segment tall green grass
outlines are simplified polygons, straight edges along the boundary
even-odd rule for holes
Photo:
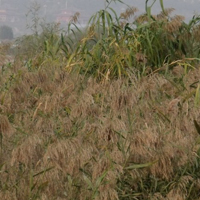
[[[105,10],[101,10],[91,17],[88,24],[84,38],[80,39],[73,51],[68,55],[67,69],[71,71],[75,70],[82,74],[89,74],[101,79],[115,78],[125,76],[127,76],[128,70],[133,69],[137,69],[140,73],[145,71],[147,69],[154,70],[171,63],[176,60],[182,60],[183,62],[189,58],[193,58],[192,64],[196,64],[199,63],[199,38],[197,33],[199,32],[199,16],[194,16],[192,20],[188,23],[184,22],[184,16],[171,15],[172,9],[164,9],[163,2],[160,1],[162,9],[161,13],[157,15],[153,15],[151,12],[152,5],[148,7],[148,1],[146,1],[146,13],[137,17],[135,14],[137,9],[130,6],[126,11],[119,16],[117,14],[113,9],[109,7]],[[73,30],[74,35],[81,31],[74,25],[75,30],[71,28],[72,24],[70,26],[69,32]],[[64,41],[65,52],[69,52]],[[133,16],[133,20],[128,20]],[[92,45],[87,44],[92,43]]]
[[[146,13],[137,16],[137,8],[129,6],[125,12],[119,15],[109,6],[112,1],[107,1],[107,5],[104,9],[99,11],[91,17],[86,28],[82,29],[78,27],[78,21],[79,13],[75,14],[67,28],[67,33],[62,33],[59,37],[58,25],[50,26],[52,25],[43,26],[42,32],[39,36],[37,34],[23,38],[21,42],[21,48],[28,47],[23,51],[27,56],[30,51],[29,59],[35,57],[35,60],[39,61],[38,65],[42,64],[44,60],[52,59],[60,62],[65,56],[66,68],[69,72],[75,72],[89,76],[91,75],[100,80],[117,78],[125,76],[127,77],[129,72],[135,70],[139,75],[148,74],[166,65],[166,70],[173,67],[172,63],[179,60],[191,64],[195,67],[199,62],[200,52],[199,47],[200,43],[199,39],[200,25],[199,26],[200,16],[194,16],[187,24],[184,20],[185,17],[171,14],[175,10],[171,8],[165,9],[162,0],[160,0],[161,12],[157,15],[153,15],[151,11],[155,1],[151,4],[146,0]]]

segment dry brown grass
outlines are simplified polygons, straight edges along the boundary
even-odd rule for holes
[[[173,73],[166,79],[163,75],[155,74],[138,81],[133,73],[129,80],[115,80],[99,84],[94,78],[86,79],[80,76],[69,75],[61,68],[48,65],[41,69],[30,71],[24,67],[16,66],[1,73],[0,78],[1,89],[0,94],[0,129],[2,137],[0,168],[1,179],[0,184],[0,199],[18,199],[22,200],[33,199],[100,199],[105,200],[122,199],[122,194],[117,187],[119,180],[126,180],[126,176],[131,176],[132,184],[132,191],[137,191],[138,186],[137,181],[151,176],[164,181],[172,181],[178,170],[185,166],[194,162],[198,148],[195,144],[198,135],[193,123],[194,119],[199,120],[199,110],[194,105],[193,97],[183,100],[191,90],[181,90],[179,83],[173,84],[174,78]],[[187,199],[187,184],[194,179],[190,175],[182,177],[179,183],[172,185],[165,197],[159,192],[137,199]],[[200,78],[200,71],[197,69],[184,76],[184,83],[186,88]],[[140,169],[126,170],[134,163],[146,163],[156,161],[152,166]],[[199,180],[194,183],[199,186]]]
[[[1,43],[0,46],[0,70],[1,68],[4,64],[5,64],[9,62],[13,62],[13,56],[9,55],[8,56],[11,45],[11,43],[7,42],[4,43]]]
[[[167,23],[165,24],[165,28],[167,32],[172,33],[176,33],[178,31],[182,24],[185,19],[185,17],[180,15],[175,15],[175,16],[171,18],[171,20]]]

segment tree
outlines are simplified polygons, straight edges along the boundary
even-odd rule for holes
[[[13,38],[13,31],[11,27],[4,25],[0,27],[0,40],[7,40],[5,39],[12,40]]]

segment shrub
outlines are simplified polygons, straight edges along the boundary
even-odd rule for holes
[[[9,39],[7,40],[12,40],[14,36],[13,35],[13,31],[11,27],[4,25],[0,27],[0,40],[4,40]]]

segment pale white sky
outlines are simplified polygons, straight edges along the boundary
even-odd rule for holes
[[[163,0],[165,9],[166,8],[174,8],[176,9],[174,13],[177,14],[184,15],[186,19],[191,19],[194,14],[200,14],[200,0]],[[132,5],[138,8],[143,12],[145,7],[145,0],[124,0],[124,2],[130,5]],[[156,13],[160,11],[161,9],[159,4],[159,0],[157,0],[157,1],[154,5],[152,10]],[[153,1],[154,0],[149,0],[149,6]],[[119,6],[121,6],[120,4]]]
[[[177,14],[184,15],[186,19],[191,19],[194,14],[200,14],[200,0],[163,0],[164,2],[164,7],[167,8],[174,8],[177,10],[173,13]],[[105,0],[87,0],[84,6],[84,9],[87,13],[91,13],[95,12],[104,7],[104,4]],[[128,4],[129,5],[136,7],[142,12],[144,12],[146,0],[121,0],[124,2]],[[159,4],[159,0],[157,0],[153,7],[153,13],[159,12],[161,9]],[[120,9],[121,8],[125,6],[121,5],[123,4],[117,3],[118,6],[114,6],[115,4],[113,3],[114,8],[118,8],[119,11]],[[75,2],[83,2],[83,0],[67,0],[68,2],[69,7],[70,5],[70,3],[74,1]],[[155,0],[149,0],[149,4],[150,4]],[[78,8],[78,3],[76,5]]]

